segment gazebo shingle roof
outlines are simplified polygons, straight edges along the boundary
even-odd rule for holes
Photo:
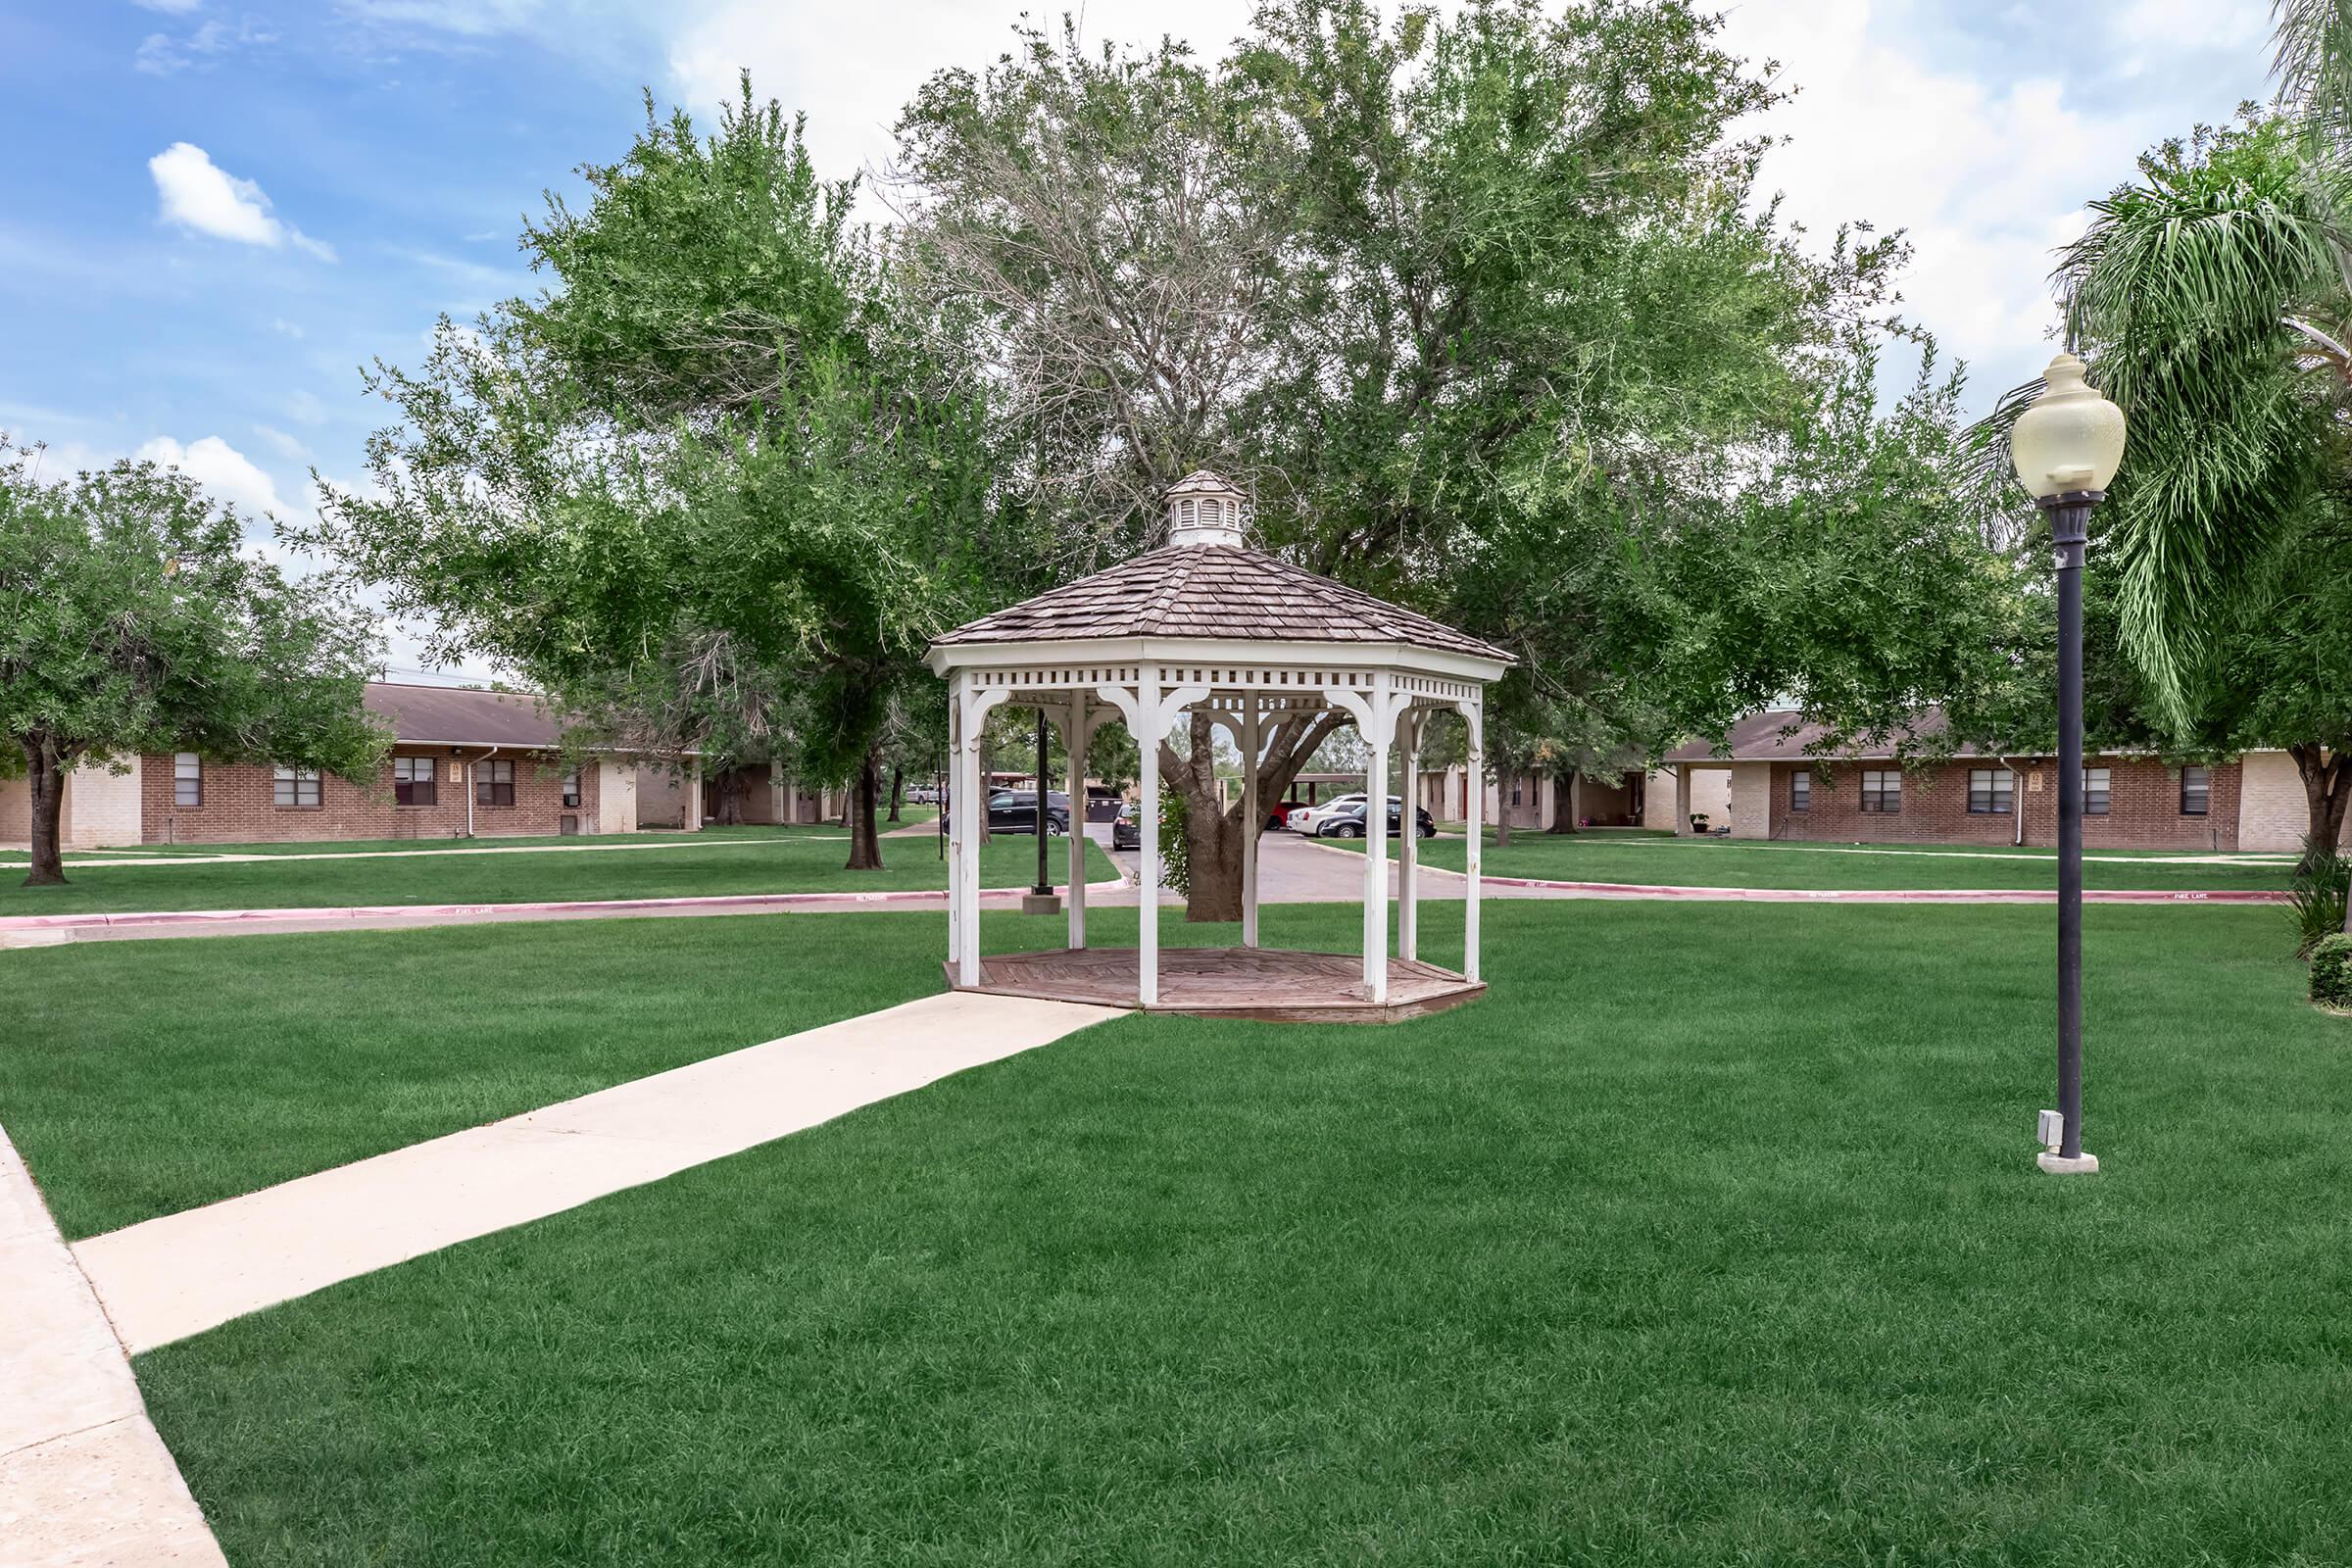
[[[1174,545],[1151,552],[959,626],[937,639],[939,645],[1152,637],[1406,645],[1514,662],[1504,651],[1423,615],[1253,550],[1216,545]]]

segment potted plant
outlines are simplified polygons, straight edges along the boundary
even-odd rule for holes
[[[1693,812],[1690,818],[1692,834],[1699,836],[1706,836],[1709,831],[1709,817],[1707,813],[1701,812]]]

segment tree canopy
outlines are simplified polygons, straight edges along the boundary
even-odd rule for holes
[[[32,784],[32,885],[61,882],[60,812],[67,769],[128,763],[143,753],[192,751],[215,759],[303,764],[369,782],[388,744],[362,706],[375,643],[374,622],[347,594],[319,576],[294,580],[245,551],[241,518],[176,470],[129,461],[53,480],[40,475],[39,452],[0,440],[0,732]]]
[[[708,138],[682,114],[654,113],[621,162],[583,169],[591,198],[581,211],[557,198],[522,245],[556,285],[537,299],[509,301],[469,330],[445,323],[420,370],[378,365],[368,382],[401,416],[369,443],[374,493],[328,491],[314,542],[390,592],[395,610],[432,618],[449,646],[484,651],[508,662],[572,710],[654,731],[635,739],[704,746],[717,765],[778,757],[817,778],[864,777],[852,864],[872,861],[877,738],[917,653],[970,593],[967,561],[987,501],[976,385],[900,315],[873,238],[847,221],[854,187],[817,178],[795,122],[753,100],[749,84]]]

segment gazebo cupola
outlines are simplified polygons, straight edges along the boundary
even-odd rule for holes
[[[1243,494],[1218,475],[1204,469],[1190,473],[1167,492],[1167,541],[1170,546],[1212,545],[1245,547]]]
[[[1265,745],[1283,719],[1340,709],[1369,747],[1374,794],[1385,791],[1393,750],[1412,780],[1429,718],[1451,710],[1466,720],[1472,777],[1483,767],[1483,693],[1514,661],[1493,645],[1248,546],[1246,496],[1221,476],[1201,469],[1168,489],[1166,545],[956,628],[933,643],[927,662],[950,685],[951,811],[950,975],[955,986],[1187,1011],[1386,1019],[1433,1009],[1479,993],[1479,789],[1469,792],[1464,970],[1457,974],[1418,960],[1418,860],[1410,800],[1399,814],[1396,956],[1389,955],[1388,811],[1366,811],[1363,957],[1268,952],[1259,948],[1256,869],[1264,816],[1256,793]],[[985,801],[979,752],[987,713],[1000,705],[1039,709],[1060,731],[1068,757],[1084,758],[1098,727],[1120,716],[1142,752],[1139,947],[1091,951],[1086,943],[1085,836],[1072,832],[1068,851],[1068,948],[1052,954],[981,957],[977,811],[964,806]],[[1188,712],[1202,711],[1227,733],[1243,761],[1243,951],[1177,950],[1164,1001],[1158,932],[1158,743]]]

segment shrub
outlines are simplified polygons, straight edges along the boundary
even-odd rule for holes
[[[2290,909],[2297,933],[2297,956],[2309,957],[2326,937],[2345,930],[2348,884],[2352,884],[2352,865],[2331,846],[2307,846],[2303,858],[2296,868],[2290,895]]]
[[[1189,858],[1189,803],[1181,791],[1170,787],[1163,781],[1159,794],[1159,852],[1162,869],[1162,885],[1188,899],[1190,895]]]
[[[2321,939],[2313,950],[2310,973],[2310,997],[2314,1004],[2338,1011],[2352,1011],[2352,935],[2336,932]]]

